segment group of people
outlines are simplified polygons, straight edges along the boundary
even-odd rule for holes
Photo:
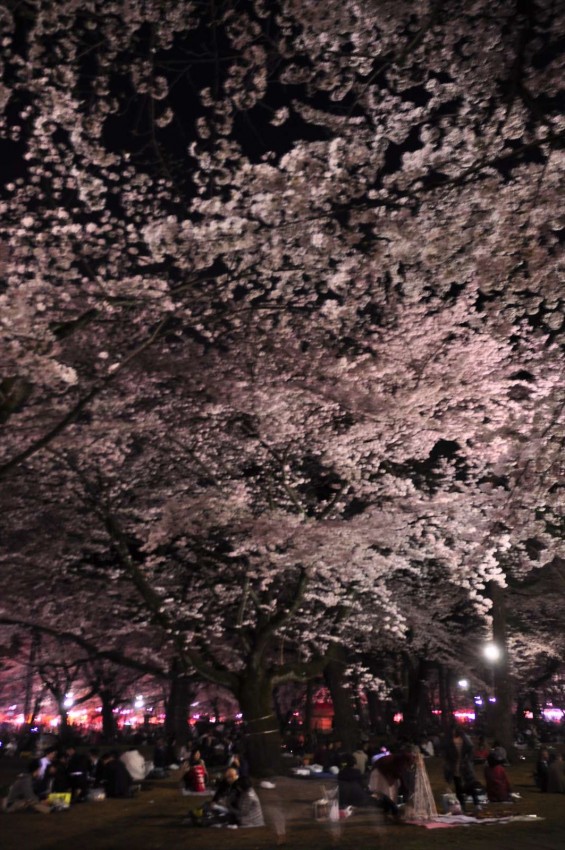
[[[507,756],[506,750],[496,740],[489,749],[482,740],[478,749],[474,747],[472,741],[460,726],[454,725],[445,746],[444,752],[446,781],[453,785],[462,814],[466,812],[466,800],[471,796],[476,812],[481,808],[481,797],[484,793],[489,802],[512,802],[514,798],[506,770]],[[475,772],[475,764],[484,762],[484,792]]]
[[[347,757],[343,766],[337,775],[339,808],[347,811],[349,806],[376,805],[381,807],[386,816],[398,821],[402,815],[408,813],[413,814],[416,801],[416,790],[421,784],[429,786],[422,754],[416,745],[406,745],[393,754],[386,749],[372,756],[369,773],[362,774],[360,767],[360,759],[355,753]],[[417,814],[423,819],[428,819],[437,814],[430,789],[426,810]],[[357,790],[360,786],[362,793]]]
[[[28,808],[42,813],[48,813],[61,804],[62,799],[67,799],[69,804],[82,802],[94,796],[122,798],[135,796],[140,787],[140,783],[148,774],[151,769],[135,746],[121,753],[115,749],[101,753],[97,748],[91,748],[85,753],[78,752],[74,746],[70,745],[65,748],[49,747],[40,758],[32,758],[28,763],[26,772],[17,777],[9,792],[6,805],[8,813]]]
[[[393,754],[385,748],[369,757],[363,747],[349,755],[342,754],[338,773],[339,809],[371,805],[376,799],[387,815],[398,818],[403,810],[418,809],[420,817],[433,816],[435,808],[422,758],[428,755],[428,750],[422,746],[408,745]],[[467,813],[468,802],[472,801],[475,812],[479,812],[485,799],[493,803],[513,801],[518,796],[513,793],[506,770],[507,753],[497,741],[478,758],[476,749],[471,739],[459,725],[454,725],[440,746],[444,761],[444,778],[453,790],[460,813]],[[542,763],[537,770],[541,785],[547,791],[549,764]],[[332,749],[323,754],[326,758],[326,770],[335,771],[334,763],[340,758]],[[477,778],[476,763],[484,763],[484,786]],[[553,788],[558,785],[555,778],[561,759],[551,769]],[[419,800],[414,799],[418,790]]]
[[[472,796],[474,804],[478,807],[478,794],[481,787],[475,776],[474,764],[478,761],[477,752],[468,736],[459,727],[455,726],[445,749],[446,767],[445,774],[447,780],[453,782],[456,794],[463,812],[465,809],[465,796]],[[489,802],[510,802],[517,797],[513,792],[506,770],[507,758],[506,750],[496,740],[492,747],[485,752],[484,765],[484,775],[486,796]],[[550,752],[545,748],[540,750],[534,776],[536,784],[541,792],[558,793],[565,793],[565,774],[563,756],[558,751]]]
[[[27,808],[46,813],[53,810],[53,799],[64,793],[73,804],[98,796],[125,798],[135,795],[146,778],[166,776],[171,767],[179,768],[180,788],[185,795],[211,794],[211,799],[190,814],[186,822],[201,825],[240,827],[262,826],[264,822],[261,804],[249,778],[249,768],[243,755],[234,747],[228,755],[222,778],[216,788],[210,788],[210,778],[199,742],[194,745],[192,751],[180,754],[162,741],[157,741],[151,762],[146,760],[135,745],[122,752],[111,750],[100,753],[96,747],[80,753],[72,744],[63,749],[52,746],[45,750],[41,758],[30,759],[26,772],[18,777],[10,789],[7,801],[7,812]],[[422,817],[433,816],[435,808],[423,759],[429,752],[422,746],[406,745],[391,753],[385,748],[372,752],[362,745],[352,753],[346,753],[338,742],[317,752],[323,769],[336,775],[340,810],[379,804],[387,816],[397,819],[406,811],[418,809]],[[461,812],[465,813],[471,799],[477,812],[486,796],[489,802],[510,802],[515,798],[506,771],[506,750],[496,741],[490,748],[483,743],[478,750],[461,726],[455,724],[441,744],[445,778],[454,790]],[[561,753],[541,748],[534,776],[536,784],[543,793],[565,793],[565,767]],[[477,780],[476,764],[484,764],[484,786]]]
[[[199,746],[196,745],[189,757],[181,764],[181,788],[184,794],[198,794],[206,791],[210,781],[207,768]],[[246,759],[238,751],[234,751],[228,758],[226,768],[234,767],[240,778],[248,778],[249,774],[249,768]]]
[[[212,799],[200,807],[191,811],[185,823],[189,825],[204,826],[253,827],[264,826],[264,820],[260,800],[251,783],[247,762],[239,752],[233,752],[228,759],[228,763],[222,778],[213,792]],[[182,767],[181,778],[181,789],[183,794],[190,795],[207,793],[210,780],[206,766],[199,747],[197,745]]]

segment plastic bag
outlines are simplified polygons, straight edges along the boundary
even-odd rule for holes
[[[449,814],[458,815],[462,813],[461,805],[455,794],[451,793],[447,793],[442,795],[441,800],[443,810],[445,814]]]
[[[330,821],[335,822],[340,820],[340,815],[339,804],[337,799],[332,800],[329,806],[329,814],[328,816]]]

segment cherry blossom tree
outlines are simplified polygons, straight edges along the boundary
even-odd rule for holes
[[[426,618],[402,596],[403,576],[415,576],[431,600],[439,570],[452,594],[489,628],[494,588],[523,578],[558,555],[559,459],[563,441],[561,204],[564,126],[561,104],[563,8],[552,0],[480,0],[463,9],[454,0],[352,4],[254,0],[246,5],[170,2],[1,3],[5,54],[0,93],[5,148],[13,164],[2,203],[0,418],[4,425],[0,473],[6,483],[9,603],[29,615],[32,556],[39,587],[32,618],[114,652],[101,625],[110,612],[116,644],[132,620],[138,633],[160,636],[143,644],[138,663],[169,671],[176,664],[233,690],[256,740],[276,742],[270,699],[274,683],[319,670],[340,642],[354,654],[415,630],[422,641]],[[430,651],[448,643],[442,622],[431,633]],[[100,620],[100,594],[111,578],[116,583]],[[59,594],[84,601],[68,618]]]

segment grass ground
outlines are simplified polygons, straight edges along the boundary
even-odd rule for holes
[[[189,808],[202,804],[202,798],[181,797],[176,777],[148,783],[139,796],[130,800],[108,800],[78,805],[65,812],[45,816],[27,812],[0,815],[0,850],[156,850],[215,850],[220,847],[230,850],[270,850],[284,836],[287,850],[324,850],[328,848],[386,850],[408,850],[555,850],[565,850],[565,795],[539,794],[532,781],[533,764],[529,758],[508,769],[513,787],[523,798],[514,804],[491,804],[484,815],[523,814],[539,816],[531,821],[430,830],[415,826],[385,824],[379,812],[359,811],[347,820],[333,826],[315,822],[312,816],[312,801],[321,796],[321,782],[280,777],[274,790],[258,789],[269,825],[264,828],[249,830],[194,829],[181,825]],[[445,789],[440,759],[429,759],[426,763],[437,801]],[[10,758],[0,760],[0,786],[9,783],[24,764]]]

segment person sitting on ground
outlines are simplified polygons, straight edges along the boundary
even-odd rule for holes
[[[61,753],[53,764],[48,768],[45,776],[52,775],[52,780],[49,786],[49,793],[66,793],[71,791],[71,780],[68,769],[69,761],[69,757],[66,750]]]
[[[210,804],[207,804],[206,809],[212,812],[215,822],[227,824],[237,824],[239,815],[239,803],[242,790],[239,779],[238,771],[233,767],[228,767],[225,772],[223,778],[220,782]]]
[[[548,770],[547,793],[565,793],[565,778],[563,756],[560,752],[552,752],[549,758]]]
[[[96,776],[97,768],[100,758],[100,751],[96,746],[88,750],[87,756],[88,764],[87,777],[89,786],[94,786],[96,783]]]
[[[105,753],[101,756],[100,763],[101,767],[100,774],[100,786],[104,788],[107,797],[112,798],[116,798],[131,797],[139,787],[134,785],[132,778],[124,763],[120,760],[118,751],[114,750]]]
[[[542,748],[539,753],[534,774],[534,779],[537,786],[542,793],[546,793],[548,789],[548,778],[549,756],[549,752],[546,748]]]
[[[38,785],[41,781],[41,764],[39,759],[33,759],[28,763],[26,773],[20,774],[10,788],[6,805],[6,811],[10,813],[23,810],[28,809],[44,814],[50,813],[51,810],[48,804],[42,802],[38,793],[37,794]]]
[[[227,767],[234,767],[237,771],[240,778],[249,776],[249,767],[247,761],[242,753],[238,749],[234,749],[228,761]]]
[[[193,751],[186,771],[182,777],[182,787],[184,792],[189,793],[205,793],[208,780],[208,775],[205,764],[198,749]]]
[[[94,788],[104,788],[106,779],[108,758],[108,753],[99,753],[91,772],[91,783]]]
[[[338,781],[338,789],[339,809],[342,810],[350,806],[357,807],[362,807],[367,805],[371,798],[370,797],[364,775],[356,766],[356,760],[354,755],[350,754],[345,756],[345,763],[339,772],[337,777]]]
[[[153,763],[156,770],[164,770],[168,767],[167,758],[167,751],[165,739],[161,737],[158,737],[155,743],[153,751]]]
[[[132,746],[127,751],[122,754],[120,758],[130,775],[133,782],[136,783],[142,782],[152,770],[153,766],[151,762],[146,762],[143,756],[136,746]]]
[[[47,772],[50,767],[57,761],[58,757],[58,748],[53,746],[46,749],[43,755],[40,760],[40,769],[39,778],[43,778]]]
[[[68,758],[66,768],[69,779],[70,788],[72,795],[72,802],[85,801],[89,786],[89,779],[90,759],[87,754],[79,753],[74,745],[69,745],[66,749],[66,753]]]
[[[238,781],[240,792],[239,798],[237,804],[237,813],[236,815],[237,825],[243,828],[261,827],[265,825],[261,804],[257,794],[252,785],[249,777],[240,777]]]
[[[511,789],[504,765],[506,754],[501,747],[495,747],[490,752],[484,770],[485,781],[488,800],[491,802],[511,802]]]
[[[355,766],[363,775],[366,773],[368,761],[368,757],[367,748],[365,744],[360,744],[357,748],[353,753],[353,755],[355,762]]]
[[[484,735],[480,735],[477,740],[476,744],[473,751],[473,760],[475,765],[484,764],[489,756],[490,751],[485,739]]]

